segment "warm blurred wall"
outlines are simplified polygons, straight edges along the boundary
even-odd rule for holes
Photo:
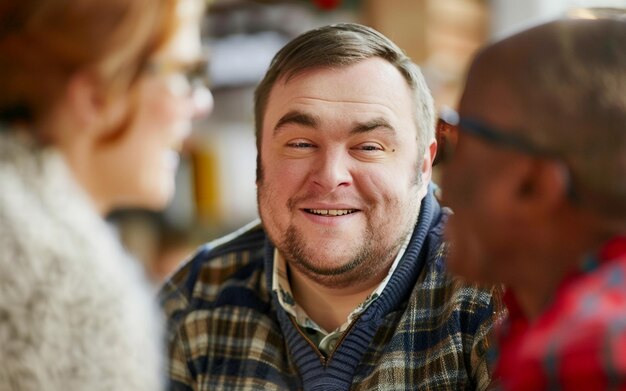
[[[485,41],[489,35],[489,11],[487,2],[480,0],[368,0],[363,2],[363,22],[377,29],[392,39],[421,67],[435,98],[437,107],[445,106],[456,106],[468,63],[476,51]]]
[[[420,63],[427,57],[426,44],[426,21],[427,17],[426,8],[428,4],[428,0],[389,0],[385,1],[375,0],[363,0],[360,12],[360,21],[364,24],[371,26],[381,32],[388,37],[404,50],[414,62]]]

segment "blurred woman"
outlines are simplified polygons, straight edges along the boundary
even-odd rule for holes
[[[0,0],[0,390],[159,390],[163,384],[160,316],[140,266],[125,254],[102,217],[117,207],[163,208],[172,195],[179,148],[190,130],[192,118],[211,109],[211,94],[195,80],[200,50],[198,27],[202,6],[198,0]]]

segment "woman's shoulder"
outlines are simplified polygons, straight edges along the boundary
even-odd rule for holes
[[[111,229],[89,206],[81,196],[59,182],[61,178],[48,178],[59,171],[49,166],[43,171],[27,172],[13,161],[2,158],[0,162],[0,181],[5,191],[0,192],[0,358],[4,364],[0,370],[0,389],[24,385],[24,389],[66,390],[71,389],[110,390],[159,389],[161,376],[161,322],[151,289],[139,264],[125,255]],[[42,184],[59,183],[58,187],[47,187]]]

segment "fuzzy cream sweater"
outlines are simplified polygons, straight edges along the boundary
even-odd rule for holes
[[[19,140],[8,132],[0,129],[0,391],[48,390],[53,391],[145,390],[154,391],[162,389],[164,372],[161,345],[161,319],[149,285],[139,265],[125,254],[109,226],[102,220],[72,177],[60,154],[52,149],[43,149]]]

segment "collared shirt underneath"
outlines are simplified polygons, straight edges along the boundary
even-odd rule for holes
[[[297,305],[292,293],[288,276],[288,266],[284,258],[276,248],[274,251],[274,255],[272,285],[272,290],[277,293],[278,299],[280,304],[285,311],[292,316],[301,329],[307,336],[318,348],[321,353],[327,356],[333,351],[344,333],[355,319],[367,309],[369,305],[377,299],[386,286],[403,256],[407,247],[413,232],[411,231],[405,239],[386,276],[371,294],[349,314],[345,322],[335,330],[328,332],[308,316],[304,309]]]

